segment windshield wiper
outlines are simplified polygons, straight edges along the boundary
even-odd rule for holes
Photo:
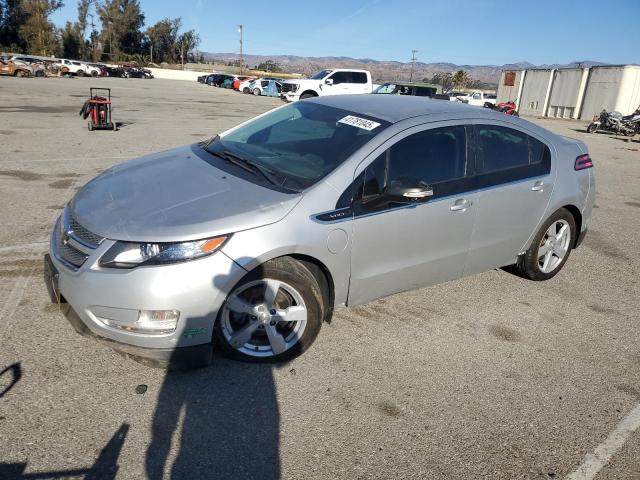
[[[234,164],[248,171],[261,174],[271,184],[280,186],[275,177],[275,172],[261,165],[227,150],[225,150],[221,154],[217,154]]]
[[[200,147],[204,149],[207,149],[209,146],[220,138],[219,135],[216,134],[215,136],[211,138],[200,143]]]

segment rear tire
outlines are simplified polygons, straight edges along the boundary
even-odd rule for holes
[[[280,257],[266,263],[249,272],[232,290],[220,311],[215,328],[216,338],[224,354],[234,359],[250,362],[280,362],[288,360],[300,354],[310,347],[319,333],[325,313],[322,289],[313,273],[303,264],[290,257]]]
[[[577,236],[575,220],[573,216],[568,210],[561,208],[552,215],[544,222],[535,236],[528,250],[517,259],[516,268],[521,275],[531,280],[538,281],[547,280],[555,276],[562,268],[569,257]]]
[[[81,77],[83,77],[85,75],[84,71],[80,70],[79,69],[76,73],[76,76]]]

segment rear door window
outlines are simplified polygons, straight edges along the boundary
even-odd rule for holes
[[[366,73],[362,72],[350,72],[351,76],[351,83],[358,84],[366,84],[367,82],[367,77]]]
[[[550,170],[551,153],[548,147],[540,141],[520,131],[506,127],[490,125],[477,125],[476,130],[480,153],[479,172],[482,179],[481,186],[486,186],[548,174]]]

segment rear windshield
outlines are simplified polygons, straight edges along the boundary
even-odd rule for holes
[[[310,102],[297,102],[273,111],[209,143],[205,148],[213,154],[222,154],[226,151],[267,169],[272,173],[279,187],[295,191],[302,191],[326,176],[358,149],[386,128],[390,122],[368,116]]]

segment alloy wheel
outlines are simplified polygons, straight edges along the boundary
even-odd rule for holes
[[[571,228],[568,222],[563,219],[559,219],[552,224],[547,230],[540,243],[538,250],[538,265],[542,273],[552,273],[562,263],[569,250],[572,237],[571,232]]]
[[[302,336],[307,324],[307,309],[302,296],[294,287],[280,280],[265,278],[241,285],[230,294],[226,301],[221,314],[221,331],[228,343],[238,351],[252,357],[271,357],[284,353],[295,345]]]

